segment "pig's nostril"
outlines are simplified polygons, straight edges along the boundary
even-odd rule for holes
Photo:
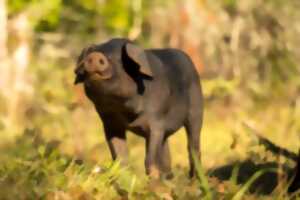
[[[99,59],[99,63],[102,65],[106,64],[105,63],[103,59]]]

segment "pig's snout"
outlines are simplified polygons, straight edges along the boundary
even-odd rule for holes
[[[102,53],[96,52],[92,52],[85,57],[75,70],[76,78],[74,84],[80,83],[85,81],[85,79],[90,79],[90,78],[94,79],[101,80],[109,79],[112,75],[112,71],[109,63],[106,57]]]
[[[110,65],[108,60],[106,56],[104,54],[97,52],[92,52],[85,58],[84,63],[84,68],[87,74],[91,75],[95,75],[99,76],[102,80],[110,78],[112,75],[111,65]]]
[[[85,58],[84,65],[85,70],[90,73],[97,72],[95,73],[100,72],[100,73],[108,69],[109,68],[109,64],[107,59],[102,53],[96,52],[92,52]]]

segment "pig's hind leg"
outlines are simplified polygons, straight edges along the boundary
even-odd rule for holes
[[[150,125],[150,133],[147,135],[146,140],[146,154],[145,163],[146,173],[151,176],[149,177],[155,178],[159,178],[161,174],[161,161],[160,157],[162,153],[162,152],[167,146],[165,148],[161,148],[163,147],[165,142],[164,139],[164,131],[162,127],[162,123],[161,122],[157,122],[153,119]],[[163,154],[166,152],[165,150]]]
[[[189,176],[192,177],[195,175],[196,168],[195,170],[195,160],[193,159],[199,159],[199,161],[201,160],[200,153],[200,133],[202,125],[203,111],[203,107],[202,96],[201,91],[198,85],[194,85],[194,87],[191,87],[190,94],[190,105],[187,118],[184,125],[187,135],[188,149],[190,168]]]

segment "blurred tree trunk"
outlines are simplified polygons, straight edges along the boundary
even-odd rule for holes
[[[6,0],[0,0],[0,67],[0,97],[4,98],[5,102],[4,108],[6,113],[7,118],[5,120],[8,126],[15,126],[17,121],[22,115],[22,110],[20,110],[21,106],[19,105],[22,100],[22,94],[28,90],[28,85],[25,78],[25,72],[28,65],[29,51],[29,44],[28,40],[29,36],[29,29],[28,19],[25,14],[20,14],[10,21],[8,23],[7,13]],[[7,42],[8,34],[8,30],[10,30],[10,35],[16,39],[16,46],[12,55],[12,59],[9,59]],[[7,28],[11,26],[11,30]]]
[[[142,28],[143,19],[142,12],[142,0],[136,0],[131,2],[131,8],[133,12],[133,24],[130,30],[129,29],[128,37],[129,39],[134,40],[141,34]]]
[[[15,125],[17,124],[18,120],[22,118],[24,106],[23,96],[31,90],[31,88],[27,82],[26,70],[28,66],[29,60],[29,54],[30,50],[29,45],[30,28],[28,20],[28,16],[24,13],[19,13],[11,22],[12,35],[16,40],[17,44],[13,51],[11,60],[12,76],[10,84],[9,108],[8,113],[9,111],[9,122]]]
[[[6,0],[0,0],[0,46],[0,87],[1,95],[5,96],[3,97],[7,96],[8,90],[9,68],[7,54],[7,17]]]
[[[187,3],[181,2],[178,3],[175,9],[176,13],[178,13],[176,18],[171,19],[170,25],[173,27],[169,29],[170,33],[170,46],[184,50],[191,58],[195,66],[198,73],[201,74],[204,70],[204,66],[200,51],[199,50],[200,42],[199,44],[198,34],[195,35],[196,29],[192,20],[195,16],[199,17],[195,11],[197,8],[197,1],[191,1],[189,7]]]

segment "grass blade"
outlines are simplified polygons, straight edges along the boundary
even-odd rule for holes
[[[242,199],[243,196],[254,182],[254,181],[262,175],[266,173],[266,172],[277,171],[274,169],[265,169],[258,171],[251,176],[251,177],[243,186],[234,196],[232,199],[233,200],[238,200]]]
[[[194,152],[193,153],[193,159],[195,163],[196,170],[197,176],[198,179],[201,184],[201,186],[205,195],[206,196],[202,199],[212,199],[212,195],[207,178],[205,175],[204,170],[202,167],[203,166],[199,163],[199,159],[196,156]]]

